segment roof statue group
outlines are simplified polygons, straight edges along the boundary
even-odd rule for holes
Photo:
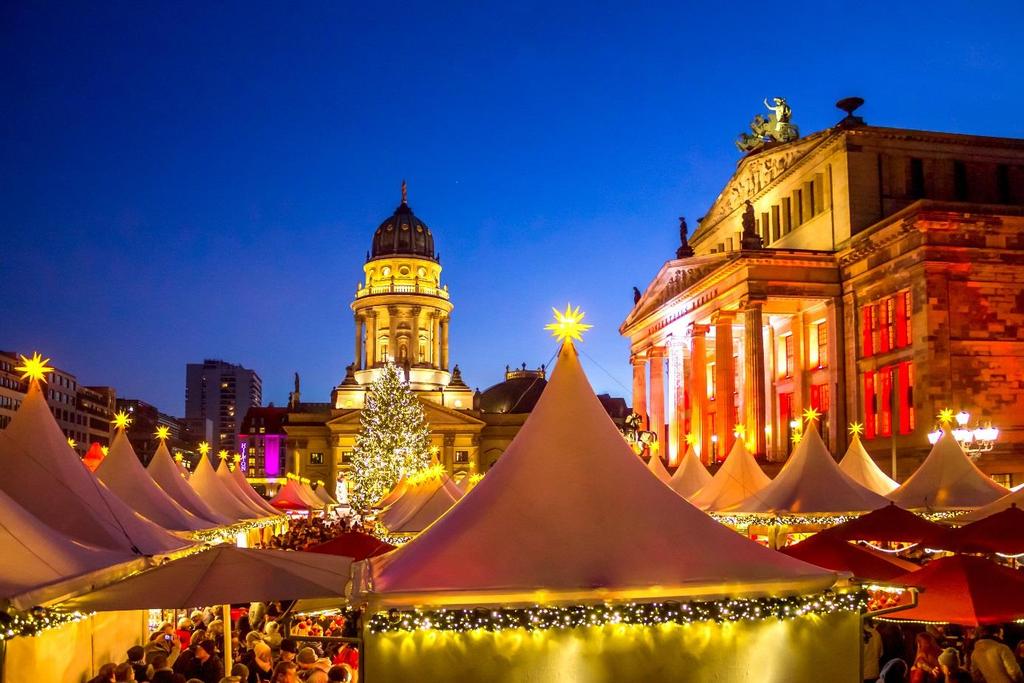
[[[791,142],[799,137],[799,128],[791,122],[792,110],[785,98],[775,96],[770,104],[767,99],[763,102],[771,114],[766,118],[760,114],[756,114],[750,125],[752,133],[741,133],[735,143],[738,149],[743,152],[751,152],[759,150],[767,144],[775,142],[780,143]]]

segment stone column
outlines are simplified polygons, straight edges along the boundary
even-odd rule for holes
[[[668,345],[668,367],[667,420],[668,424],[667,437],[667,448],[664,453],[667,464],[675,465],[678,461],[682,454],[682,409],[682,346],[673,338]]]
[[[694,436],[696,447],[703,462],[709,463],[711,451],[710,438],[706,428],[706,420],[708,409],[707,378],[707,359],[706,336],[709,327],[704,325],[692,324],[690,328],[691,342],[689,384],[691,413],[690,418],[691,432]]]
[[[448,370],[449,360],[448,335],[448,318],[445,317],[440,320],[440,336],[441,358],[441,370]]]
[[[731,449],[734,440],[733,433],[736,423],[735,388],[735,373],[733,353],[733,325],[735,314],[730,311],[718,311],[713,318],[716,337],[715,341],[716,405],[716,430],[718,438],[718,458],[726,456]]]
[[[807,336],[805,326],[804,314],[802,312],[793,315],[791,319],[791,327],[793,351],[793,392],[792,396],[794,419],[802,419],[802,412],[810,406],[809,388],[807,384],[809,374],[805,370],[807,357],[806,340]],[[789,448],[785,444],[783,448]]]
[[[657,433],[658,451],[664,458],[667,454],[667,449],[665,429],[665,380],[664,376],[665,348],[651,348],[650,357],[650,425],[649,430]]]
[[[647,407],[646,361],[646,360],[638,355],[634,355],[630,358],[633,369],[632,398],[633,404],[633,412],[640,416],[642,428],[647,428],[648,424]]]
[[[448,472],[452,473],[454,469],[454,458],[455,434],[444,434],[443,438],[442,463]]]
[[[413,365],[426,361],[419,355],[420,328],[420,321],[421,307],[414,305],[411,309],[411,346],[409,356],[410,364]]]
[[[397,337],[399,317],[399,310],[397,306],[388,306],[388,325],[389,333],[388,360],[392,362],[397,362],[398,356],[398,337]]]
[[[367,323],[368,327],[366,341],[366,368],[372,368],[377,362],[378,345],[377,338],[377,313],[374,309],[367,312]]]
[[[763,300],[747,300],[744,312],[744,336],[745,346],[744,403],[745,423],[748,435],[748,441],[754,442],[756,455],[765,455],[767,451],[765,435],[766,418],[765,397],[765,351],[763,339]]]
[[[431,352],[431,367],[440,369],[440,355],[439,332],[439,312],[433,311],[430,317]]]
[[[358,370],[362,369],[363,355],[363,337],[365,328],[364,325],[364,317],[358,313],[354,315],[355,329],[354,367],[354,369]]]

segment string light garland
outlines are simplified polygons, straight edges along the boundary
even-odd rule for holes
[[[232,540],[239,533],[260,529],[283,523],[282,516],[248,520],[228,526],[194,531],[190,535],[193,540],[205,543],[216,543],[227,540]]]
[[[868,604],[868,591],[859,590],[841,593],[830,591],[809,595],[687,602],[670,601],[651,603],[600,604],[544,607],[419,610],[391,610],[374,614],[369,621],[370,630],[374,634],[431,630],[462,632],[482,630],[494,632],[515,629],[531,631],[614,625],[654,626],[661,624],[675,624],[682,625],[700,622],[728,622],[790,619],[812,614],[821,615],[843,612],[861,612]]]
[[[43,608],[37,608],[27,611],[19,611],[10,608],[0,611],[0,642],[21,636],[35,636],[45,631],[84,620],[94,613],[75,612],[59,612]]]
[[[825,514],[745,513],[723,513],[709,512],[708,514],[717,521],[727,526],[738,529],[745,529],[751,526],[797,526],[806,525],[831,527],[858,518],[868,513]],[[921,513],[914,512],[919,516],[928,520],[938,522],[955,520],[965,514],[968,510],[947,510]]]

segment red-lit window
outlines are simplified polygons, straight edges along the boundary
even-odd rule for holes
[[[864,372],[864,403],[865,439],[871,439],[875,437],[877,430],[876,419],[877,421],[877,407],[875,385],[875,373],[871,371]]]
[[[794,360],[794,346],[792,333],[784,337],[784,356],[785,360],[784,371],[784,377],[788,378],[793,376]]]
[[[873,320],[873,306],[868,306],[862,307],[862,356],[869,357],[874,354],[873,333],[874,329]]]
[[[819,418],[818,426],[819,432],[828,447],[829,431],[829,420],[830,398],[829,387],[826,383],[819,385],[812,385],[810,393],[811,405],[819,414]]]
[[[915,425],[913,402],[913,371],[911,362],[903,362],[898,365],[899,407],[899,433],[904,434],[912,433]]]
[[[910,320],[912,311],[910,290],[904,290],[892,296],[884,298],[877,302],[862,307],[862,355],[866,357],[909,346],[911,342],[911,333]]]
[[[891,436],[892,422],[891,405],[892,407],[892,372],[887,368],[883,368],[877,374],[878,380],[877,395],[878,399],[877,403],[878,407],[878,428],[877,433],[881,436]]]
[[[904,345],[908,346],[912,343],[911,323],[912,307],[911,292],[907,290],[902,293],[903,304],[903,326],[905,331],[904,334]]]

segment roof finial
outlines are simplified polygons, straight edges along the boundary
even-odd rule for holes
[[[403,179],[401,186],[401,201],[402,205],[408,205],[407,189],[407,185],[406,180]]]

